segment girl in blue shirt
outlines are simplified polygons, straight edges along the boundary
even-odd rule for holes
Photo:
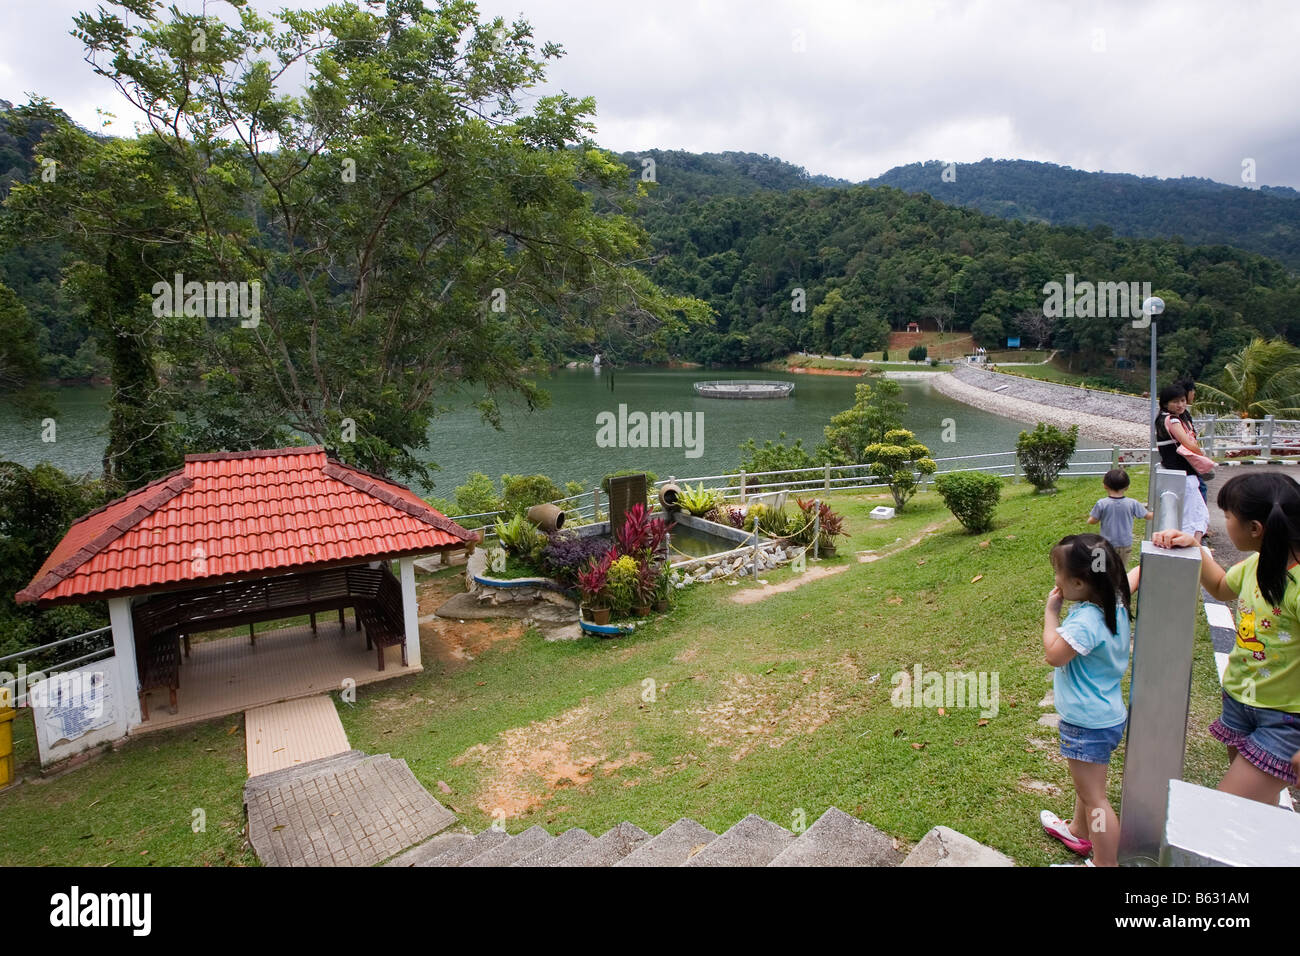
[[[1054,699],[1058,713],[1062,755],[1066,757],[1076,792],[1075,812],[1072,821],[1062,821],[1047,809],[1039,815],[1045,831],[1082,856],[1092,852],[1095,866],[1117,866],[1119,822],[1106,794],[1109,757],[1122,739],[1128,715],[1120,684],[1129,664],[1131,581],[1118,554],[1104,537],[1094,534],[1080,534],[1064,537],[1050,552],[1056,582],[1047,599],[1042,634],[1046,661],[1054,667]],[[1063,622],[1059,615],[1065,599],[1075,603]]]

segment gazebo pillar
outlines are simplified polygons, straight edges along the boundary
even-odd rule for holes
[[[409,667],[421,667],[418,618],[418,605],[415,588],[414,565],[414,556],[399,558],[400,581],[402,597],[406,659]]]
[[[117,671],[117,687],[115,692],[121,702],[127,731],[143,723],[139,698],[139,680],[130,597],[110,598],[108,602]]]

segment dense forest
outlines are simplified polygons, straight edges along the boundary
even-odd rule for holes
[[[762,178],[754,174],[755,157],[718,166],[719,193],[702,199],[701,164],[691,157],[679,184],[672,154],[662,154],[654,166],[657,183],[640,210],[657,255],[650,274],[661,288],[707,301],[717,313],[715,329],[677,337],[669,344],[675,357],[711,363],[736,364],[766,360],[798,348],[856,354],[881,349],[889,333],[915,321],[927,329],[979,329],[990,342],[1005,334],[1029,334],[1073,356],[1084,370],[1113,364],[1117,347],[1139,362],[1146,357],[1145,340],[1124,317],[1044,319],[1042,286],[1072,273],[1077,281],[1147,282],[1168,304],[1160,326],[1166,366],[1195,376],[1243,347],[1255,334],[1300,341],[1300,283],[1279,261],[1224,245],[1194,246],[1180,239],[1117,238],[1109,226],[1063,227],[1000,218],[888,187],[814,188],[802,170],[774,160]]]
[[[889,185],[850,185],[765,155],[648,150],[618,155],[642,193],[635,217],[649,235],[652,257],[642,265],[660,289],[706,302],[717,316],[712,329],[696,325],[650,342],[611,330],[596,339],[534,324],[519,329],[518,351],[544,364],[599,349],[619,364],[671,359],[730,365],[763,362],[800,348],[854,355],[882,348],[890,331],[918,321],[924,329],[975,330],[983,342],[1018,333],[1060,349],[1085,369],[1107,367],[1119,353],[1142,362],[1146,341],[1124,317],[1042,319],[1043,285],[1073,274],[1076,281],[1147,282],[1168,303],[1160,328],[1166,366],[1199,376],[1258,335],[1300,341],[1300,285],[1284,262],[1300,253],[1300,200],[1291,189],[1244,190],[1205,180],[1161,180],[1077,171],[1042,163],[988,161],[958,166],[956,182],[942,183],[937,163],[899,167],[880,179]],[[60,291],[61,245],[55,240],[10,249],[0,259],[0,282],[16,291],[36,331],[45,375],[66,379],[106,374],[107,367],[78,303]],[[0,111],[0,199],[10,183],[30,180],[42,125],[29,123],[16,135]],[[1125,237],[1136,230],[1172,238]]]
[[[910,193],[925,192],[942,201],[974,208],[992,215],[1057,225],[1108,226],[1118,235],[1138,237],[1180,237],[1189,244],[1226,244],[1278,259],[1294,269],[1300,268],[1300,192],[1286,187],[1247,188],[1195,177],[1164,179],[1116,173],[1088,172],[1041,162],[985,159],[977,163],[955,164],[946,182],[943,175],[946,164],[934,161],[893,168],[867,184],[896,187]]]

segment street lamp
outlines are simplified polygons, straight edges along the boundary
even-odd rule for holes
[[[1154,296],[1146,299],[1142,304],[1143,315],[1150,326],[1150,374],[1149,378],[1150,412],[1150,446],[1148,500],[1148,510],[1153,510],[1157,461],[1157,444],[1155,424],[1158,413],[1158,407],[1156,383],[1157,379],[1157,324],[1155,317],[1164,311],[1165,304],[1163,299]],[[1148,522],[1145,536],[1149,539],[1152,532],[1152,523]]]

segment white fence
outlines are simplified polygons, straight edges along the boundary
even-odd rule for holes
[[[889,486],[870,473],[870,463],[851,465],[825,465],[801,469],[761,472],[738,471],[733,473],[682,478],[670,476],[655,482],[658,487],[672,480],[680,485],[701,485],[722,490],[724,499],[745,503],[750,497],[780,490],[823,495],[838,491],[881,490]],[[1068,476],[1098,476],[1119,465],[1146,464],[1150,449],[1113,447],[1077,450],[1064,473]],[[1016,454],[1013,450],[979,455],[933,458],[938,468],[936,475],[952,471],[981,471],[1018,481],[1021,474]],[[570,526],[607,519],[605,494],[598,488],[551,502],[566,512]],[[491,526],[497,518],[509,517],[504,511],[451,516],[453,521],[476,520],[485,523],[485,538],[494,537]],[[923,485],[933,484],[934,475],[918,477]]]
[[[829,465],[782,471],[732,473],[682,478],[672,476],[656,481],[661,486],[669,481],[721,489],[725,499],[744,502],[751,496],[779,490],[824,494],[836,491],[885,489],[887,485],[870,474],[871,464]],[[1300,455],[1300,420],[1268,418],[1250,419],[1209,417],[1193,420],[1203,446],[1211,457],[1226,458],[1279,455]],[[1112,467],[1147,464],[1151,449],[1115,447],[1077,450],[1063,475],[1068,476],[1100,476]],[[934,458],[939,474],[960,470],[985,472],[1018,481],[1021,474],[1014,450],[976,455]],[[570,524],[577,525],[606,519],[605,496],[599,488],[552,501],[566,513]],[[452,521],[472,520],[486,524],[485,535],[492,537],[491,526],[497,518],[509,518],[503,511],[452,516]],[[923,486],[932,484],[934,476],[917,476]]]

